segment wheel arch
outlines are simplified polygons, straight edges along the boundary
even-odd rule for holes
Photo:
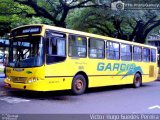
[[[138,73],[139,74],[140,74],[142,80],[143,80],[142,75],[143,74],[139,71],[137,71],[134,75]]]

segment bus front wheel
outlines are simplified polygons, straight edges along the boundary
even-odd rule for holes
[[[83,94],[85,92],[86,88],[86,80],[84,76],[79,74],[80,75],[76,75],[73,79],[72,84],[72,90],[73,94],[78,95]]]
[[[134,77],[133,84],[134,87],[137,88],[141,86],[142,84],[142,78],[140,74],[138,73],[136,73]]]

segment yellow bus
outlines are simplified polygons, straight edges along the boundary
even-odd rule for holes
[[[6,87],[18,89],[22,90],[41,91],[71,90],[75,94],[80,94],[84,93],[87,88],[105,86],[128,84],[132,84],[136,87],[140,87],[143,83],[153,81],[157,79],[157,48],[152,46],[126,41],[114,38],[97,35],[73,30],[52,26],[40,24],[35,25],[29,25],[23,26],[16,28],[11,31],[8,63],[6,69],[6,78],[4,81]]]

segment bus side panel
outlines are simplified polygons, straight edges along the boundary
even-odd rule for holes
[[[50,87],[49,89],[52,90],[58,90],[71,89],[73,77],[77,74],[79,70],[80,72],[82,68],[81,61],[81,59],[74,59],[68,58],[63,62],[61,62],[48,65],[44,65],[46,66],[45,69],[45,77]],[[83,59],[82,61],[84,61],[85,57],[84,59],[82,58]]]
[[[151,63],[127,61],[106,60],[92,61],[91,59],[90,62],[88,64],[89,68],[87,69],[89,77],[89,87],[94,87],[103,86],[114,85],[131,84],[133,83],[135,73],[140,72],[140,73],[142,76],[142,82],[148,82],[156,80],[157,76],[156,71],[157,73],[157,70],[156,63]],[[118,66],[120,67],[117,67]]]
[[[98,59],[96,60],[88,58],[73,58],[67,57],[66,61],[58,63],[47,65],[45,67],[45,76],[46,80],[49,85],[49,89],[52,90],[56,90],[71,89],[73,79],[76,74],[81,71],[85,73],[88,77],[88,78],[89,87],[93,87],[108,86],[113,85],[132,84],[133,82],[134,76],[136,72],[140,72],[142,75],[142,82],[147,82],[152,81],[156,79],[156,70],[157,68],[155,63],[146,63],[138,62],[114,60],[110,60],[102,59],[103,60]],[[149,66],[154,66],[154,72],[155,74],[151,77],[149,77]],[[134,67],[135,69],[133,70],[130,68]]]
[[[112,76],[100,77],[102,76],[96,77],[90,77],[89,80],[90,78],[89,87],[95,87],[104,86],[119,85],[128,84],[132,83],[131,79],[133,79],[133,75],[131,76],[129,76],[123,79],[122,78],[121,76]]]
[[[132,64],[132,62],[124,62],[113,60],[89,60],[88,65],[89,67],[87,68],[89,79],[89,87],[107,86],[114,85],[130,84],[134,82],[133,81],[134,75],[133,74],[129,75],[126,75],[128,69],[128,65]]]
[[[43,87],[44,91],[49,91],[64,90],[71,89],[71,85],[72,77],[55,77],[53,78],[46,78],[45,81],[46,84],[44,88]]]
[[[142,66],[144,72],[142,76],[142,82],[146,83],[144,82],[150,82],[156,80],[158,76],[157,75],[157,70],[158,72],[157,68],[157,64],[155,63],[142,63],[141,62]]]

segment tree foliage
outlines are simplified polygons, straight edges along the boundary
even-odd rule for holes
[[[111,3],[117,0],[1,0],[0,5],[0,35],[1,35],[9,31],[11,28],[26,24],[43,23],[63,27],[94,33],[118,38],[141,43],[144,43],[147,36],[150,32],[160,25],[160,15],[159,11],[155,10],[123,10],[115,11],[110,9]],[[140,4],[148,2],[148,0],[139,1],[135,0],[131,0],[130,3],[140,3]],[[155,4],[159,0],[153,0],[149,3]],[[100,4],[96,1],[105,1],[105,4]]]
[[[93,1],[95,0],[13,0],[17,3],[31,7],[34,11],[35,12],[27,15],[30,16],[34,16],[43,17],[48,19],[52,21],[56,26],[65,27],[66,27],[66,19],[70,11],[75,9],[78,8],[95,7],[100,6]]]
[[[104,7],[102,7],[97,9],[93,8],[80,10],[77,9],[76,13],[75,15],[75,11],[70,14],[68,26],[74,29],[83,30],[89,32],[91,31],[92,32],[100,34],[118,38],[141,43],[144,43],[147,36],[153,29],[160,25],[160,23],[159,12],[155,10],[130,10],[114,11]],[[77,22],[74,25],[73,23]],[[80,21],[78,22],[75,21]]]
[[[36,24],[36,23],[38,24],[43,23],[48,24],[52,24],[53,22],[47,19],[40,17],[33,16],[29,17],[27,17],[28,14],[32,14],[35,13],[33,9],[29,7],[24,5],[20,5],[20,4],[15,2],[12,0],[1,0],[0,3],[0,36],[2,36],[7,33],[9,33],[11,29],[22,25],[31,24]]]

